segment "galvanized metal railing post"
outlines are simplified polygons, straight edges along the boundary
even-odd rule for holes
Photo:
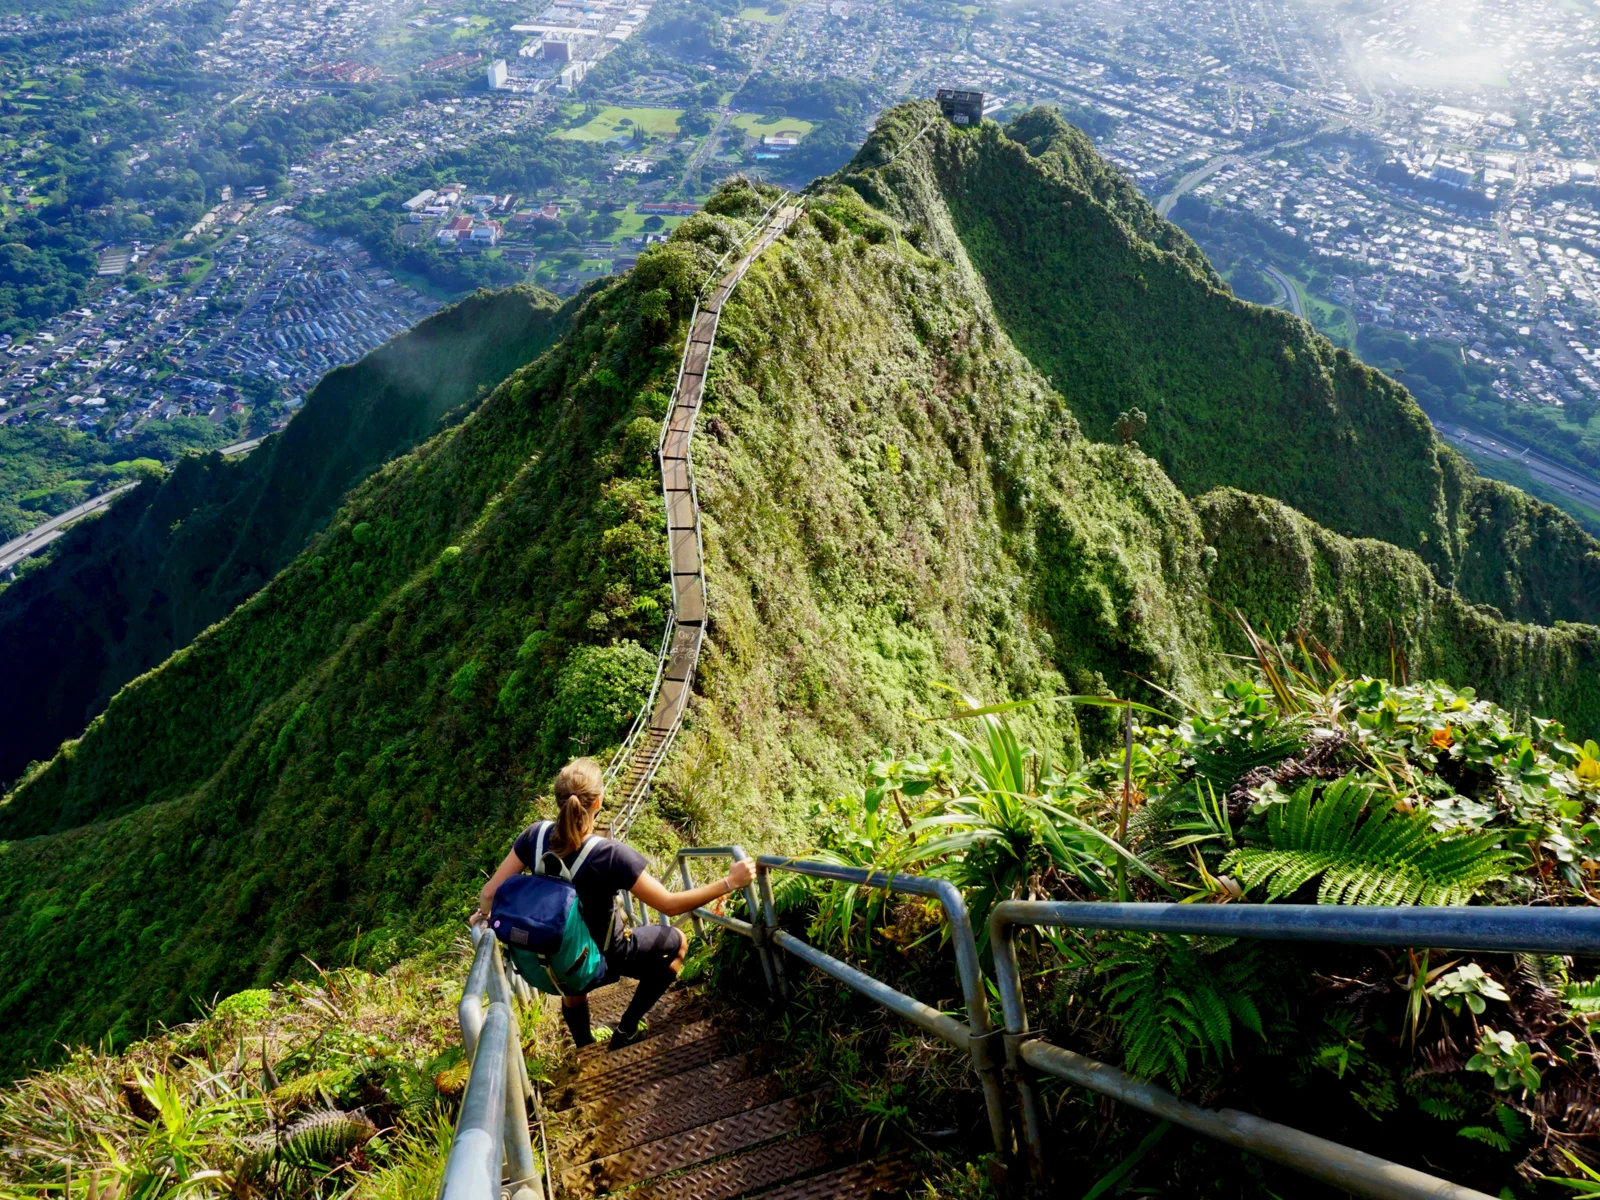
[[[969,1050],[982,1089],[993,1145],[1003,1164],[1013,1153],[1003,1089],[993,1043],[996,1032],[990,1023],[986,993],[967,907],[961,893],[950,881],[765,855],[757,858],[757,868],[788,870],[822,879],[937,899],[945,911],[969,1020],[964,1025],[890,988],[780,930],[773,937],[776,945],[839,978],[878,1001]],[[938,1017],[937,1029],[921,1010]],[[961,1030],[956,1035],[948,1026]]]
[[[1021,1056],[1021,1044],[1028,1034],[1026,1013],[1022,1002],[1020,979],[1015,953],[1014,938],[1015,926],[1006,920],[996,921],[992,915],[990,925],[990,946],[994,958],[996,981],[1001,1000],[1006,1064],[1017,1093],[1023,1145],[1030,1180],[1037,1185],[1045,1182],[1043,1119],[1039,1110],[1037,1094],[1027,1067]]]
[[[706,921],[732,929],[753,942],[760,961],[769,995],[775,998],[779,995],[777,970],[763,923],[755,886],[753,882],[741,890],[747,907],[748,921],[721,914],[716,914],[702,907],[691,911],[697,934],[703,934],[701,922]],[[714,847],[693,847],[681,849],[676,858],[686,890],[693,885],[686,861],[691,858],[728,858],[736,861],[749,859],[749,855],[738,845]]]
[[[691,890],[694,886],[688,863],[688,859],[680,855],[677,861],[684,890]],[[705,934],[704,923],[697,911],[691,914],[691,921],[697,937],[704,939]]]
[[[762,902],[763,924],[769,944],[775,945],[775,936],[778,931],[778,920],[769,869],[758,861],[756,871],[756,879]],[[777,985],[777,999],[787,1001],[793,997],[781,955],[773,954],[772,959]]]
[[[490,1004],[481,1027],[454,1140],[445,1167],[440,1200],[497,1200],[500,1193],[502,1150],[506,1108],[504,1100],[511,1019],[509,1006],[501,1000]]]
[[[983,1092],[993,1143],[1004,1161],[1010,1158],[1011,1143],[999,1062],[995,1053],[994,1030],[990,1020],[987,996],[968,909],[959,890],[947,880],[935,880],[935,893],[946,913],[968,1014],[968,1024],[971,1032],[969,1052]]]

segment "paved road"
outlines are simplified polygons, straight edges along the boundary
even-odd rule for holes
[[[1224,167],[1242,161],[1238,154],[1229,153],[1214,158],[1182,177],[1171,191],[1159,198],[1156,205],[1158,215],[1168,217],[1177,200]]]
[[[117,497],[137,486],[137,482],[122,485],[81,504],[45,522],[20,537],[0,546],[0,571],[7,571],[18,562],[48,545],[64,534],[66,526],[83,517],[106,507]]]
[[[1453,421],[1436,420],[1434,424],[1441,437],[1452,444],[1489,459],[1519,462],[1534,478],[1590,506],[1600,509],[1600,482],[1556,463],[1509,441],[1501,435]]]
[[[44,548],[63,535],[71,524],[110,505],[115,499],[138,485],[137,481],[119,486],[50,519],[21,536],[0,546],[0,572],[7,572],[20,561]],[[264,441],[263,436],[235,443],[221,449],[220,453],[231,457],[248,453]]]
[[[1262,269],[1286,294],[1290,310],[1297,316],[1305,320],[1309,320],[1302,306],[1298,292],[1293,283],[1288,277],[1274,266],[1263,264]]]

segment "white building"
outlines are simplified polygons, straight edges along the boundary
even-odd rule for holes
[[[490,64],[486,71],[486,80],[489,90],[497,90],[505,88],[508,77],[508,71],[506,61],[502,59],[497,59]]]

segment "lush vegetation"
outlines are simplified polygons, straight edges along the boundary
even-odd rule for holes
[[[1144,420],[1137,441],[1188,495],[1224,485],[1275,497],[1344,534],[1381,539],[1420,554],[1444,584],[1521,621],[1594,620],[1599,545],[1566,515],[1475,473],[1436,439],[1425,416],[1401,386],[1354,360],[1286,314],[1235,300],[1182,231],[1160,219],[1130,185],[1097,157],[1086,137],[1046,109],[1033,110],[1002,131],[989,123],[968,133],[938,124],[890,167],[876,171],[931,103],[882,124],[853,164],[862,189],[912,226],[940,227],[929,206],[948,207],[958,247],[939,235],[948,253],[962,255],[982,277],[1004,329],[1063,393],[1089,435],[1110,440],[1120,416],[1137,408]]]
[[[933,753],[885,753],[865,769],[861,786],[817,810],[821,857],[948,878],[963,890],[979,930],[995,902],[1010,897],[1371,904],[1449,903],[1590,904],[1600,842],[1600,745],[1568,742],[1560,725],[1536,720],[1529,728],[1467,690],[1346,675],[1325,652],[1297,649],[1292,658],[1245,631],[1257,651],[1256,668],[1195,701],[1169,700],[1170,716],[1134,710],[1132,750],[1075,764],[1021,739],[1002,713],[956,702]],[[1531,1195],[1538,1176],[1579,1174],[1570,1154],[1596,1160],[1590,1080],[1598,1063],[1588,1028],[1600,984],[1561,958],[1281,945],[1063,929],[1019,936],[1027,1006],[1044,1037],[1215,1106],[1238,1107],[1500,1195]],[[878,1140],[920,1142],[934,1129],[975,1157],[986,1150],[978,1091],[956,1051],[932,1046],[826,984],[803,994],[783,1039],[801,1078],[842,1086],[841,1104]],[[1090,1094],[1045,1083],[1058,1168],[1083,1185],[1095,1177],[1190,1195],[1323,1194],[1288,1172],[1096,1101]],[[945,1010],[961,1010],[935,903],[782,876],[778,896],[789,926]],[[724,970],[751,969],[733,947]]]
[[[192,1017],[196,998],[265,985],[378,944],[404,948],[464,914],[476,880],[533,812],[553,769],[579,746],[604,754],[642,695],[669,594],[654,449],[696,291],[773,195],[736,182],[641,259],[637,270],[581,296],[561,341],[499,386],[469,416],[367,478],[301,554],[239,609],[117,695],[79,739],[23,778],[0,810],[11,829],[42,833],[0,845],[0,1065],[15,1073],[65,1040],[127,1044],[159,1021]],[[812,191],[808,216],[759,260],[724,310],[695,457],[713,607],[689,721],[636,834],[652,850],[682,839],[800,850],[816,839],[815,809],[850,787],[862,758],[888,745],[937,763],[943,740],[917,716],[944,711],[947,686],[992,697],[1132,694],[1154,708],[1208,703],[1241,636],[1213,598],[1292,638],[1289,597],[1348,638],[1335,652],[1369,674],[1393,662],[1358,570],[1381,560],[1362,551],[1344,575],[1344,540],[1306,523],[1303,554],[1246,596],[1229,590],[1252,523],[1217,528],[1136,445],[1139,421],[1122,413],[1115,445],[1083,437],[1069,403],[1014,346],[964,248],[926,149],[988,143],[938,126],[886,171],[858,167]],[[1592,736],[1591,629],[1532,631],[1476,609],[1460,622],[1418,619],[1456,606],[1413,554],[1392,551],[1404,578],[1389,612],[1412,663],[1448,658],[1447,684],[1522,688],[1530,706]],[[1203,887],[1199,871],[1130,841],[1142,867],[1107,842],[1098,800],[1072,792],[1051,801],[1064,815],[1050,885],[1099,894],[1124,871],[1134,888]],[[1015,734],[1090,791],[1104,786],[1072,770],[1118,740],[1115,710],[1018,709]],[[991,895],[1012,886],[1001,841],[968,828],[1023,819],[929,789],[923,800],[948,799],[945,858],[993,866]],[[1419,875],[1442,895],[1511,885],[1519,868],[1484,852],[1464,875]],[[1233,815],[1237,850],[1295,850],[1297,832]],[[893,111],[863,155],[880,155],[929,123],[925,104]],[[1222,862],[1206,845],[1199,859],[1212,878],[1255,879],[1259,861]],[[75,933],[49,961],[35,954],[36,938],[57,927]],[[1542,734],[1535,750],[1567,770],[1566,752]],[[1458,794],[1482,805],[1488,792],[1447,775]],[[1170,788],[1190,781],[1175,740]],[[1195,1049],[1191,1078],[1221,1055]],[[892,827],[900,812],[891,799],[875,810]]]
[[[208,1006],[206,1015],[112,1054],[80,1048],[59,1069],[27,1078],[0,1096],[0,1130],[8,1151],[0,1163],[0,1197],[12,1200],[48,1195],[154,1200],[183,1196],[250,1196],[273,1200],[338,1197],[342,1200],[407,1200],[436,1191],[468,1068],[454,1012],[468,958],[461,943],[445,943],[392,966],[382,964],[387,947],[373,949],[374,968],[315,969],[289,986],[239,992]],[[542,1006],[517,1006],[531,1076],[541,1080],[561,1053],[560,1023]]]
[[[357,363],[334,370],[317,385],[288,429],[245,459],[225,460],[215,455],[185,457],[167,477],[120,499],[106,515],[70,531],[23,579],[0,591],[0,658],[10,664],[14,685],[0,694],[0,779],[9,781],[81,730],[125,683],[155,666],[262,587],[324,526],[349,489],[387,462],[469,411],[494,385],[547,349],[564,327],[554,298],[533,288],[479,294],[434,315]],[[46,829],[13,807],[0,820],[5,836],[23,836]],[[118,480],[117,467],[104,467],[107,483]],[[130,445],[145,448],[150,439],[142,433]],[[149,460],[132,460],[123,473]]]
[[[112,444],[92,434],[45,422],[0,424],[0,541],[11,540],[44,521],[114,487],[161,471],[180,459],[187,451],[213,449],[239,437],[238,421],[217,425],[205,419],[181,417],[167,421],[146,423],[133,437]]]

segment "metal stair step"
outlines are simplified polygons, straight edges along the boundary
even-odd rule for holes
[[[720,1039],[713,1021],[704,1018],[695,1022],[671,1027],[661,1031],[647,1030],[648,1036],[615,1052],[600,1044],[579,1052],[578,1075],[581,1082],[586,1084],[618,1071],[623,1071],[656,1057],[674,1055],[687,1045],[706,1039]]]
[[[665,1090],[645,1110],[625,1119],[613,1118],[603,1125],[586,1128],[559,1139],[559,1153],[564,1162],[581,1163],[621,1152],[717,1120],[783,1100],[786,1090],[777,1078],[769,1075],[699,1091]]]
[[[627,1193],[628,1200],[730,1200],[837,1167],[839,1162],[835,1136],[824,1133],[812,1133],[773,1142],[648,1183]]]
[[[694,992],[682,987],[673,987],[651,1007],[645,1021],[650,1036],[663,1031],[668,1027],[702,1015],[699,1002]],[[625,980],[615,984],[608,985],[590,994],[591,1021],[595,1026],[616,1024],[633,996],[636,986],[633,980]]]
[[[593,1194],[648,1180],[797,1133],[813,1113],[822,1094],[816,1092],[805,1096],[788,1098],[684,1131],[563,1171],[562,1191],[571,1194]]]
[[[904,1164],[897,1159],[886,1159],[854,1164],[822,1174],[788,1182],[758,1194],[756,1200],[865,1200],[897,1194],[903,1190],[909,1173]]]
[[[728,1087],[757,1076],[755,1059],[749,1054],[740,1054],[713,1061],[703,1066],[616,1092],[596,1100],[584,1099],[568,1111],[573,1121],[588,1124],[628,1120],[656,1110],[685,1095]]]
[[[724,1056],[725,1048],[720,1037],[714,1035],[676,1048],[670,1056],[658,1056],[639,1061],[592,1079],[574,1080],[558,1092],[558,1100],[551,1104],[556,1108],[569,1107],[580,1100],[585,1103],[602,1099],[616,1093],[629,1091],[644,1083],[650,1083],[695,1067],[703,1066]]]

